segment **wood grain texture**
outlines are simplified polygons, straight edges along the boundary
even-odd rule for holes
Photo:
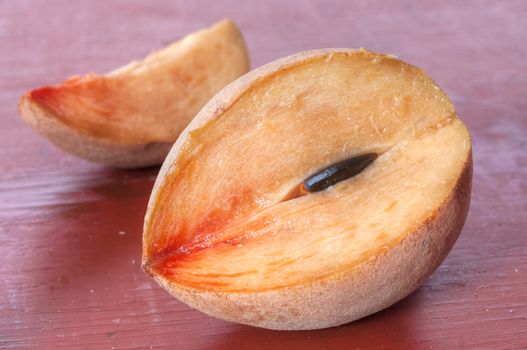
[[[378,1],[165,1],[54,1],[0,0],[0,233],[0,348],[73,349],[134,349],[155,348],[200,349],[527,349],[527,59],[527,1],[382,2]],[[117,171],[86,163],[55,149],[23,124],[16,111],[17,98],[27,89],[61,81],[71,74],[108,71],[223,17],[235,19],[245,34],[254,67],[294,52],[321,47],[364,47],[393,54],[424,69],[448,92],[472,133],[474,148],[473,200],[467,223],[456,246],[442,265],[420,289],[391,308],[357,322],[332,329],[304,332],[277,332],[246,327],[213,319],[189,308],[172,298],[140,270],[141,232],[147,199],[158,169]]]

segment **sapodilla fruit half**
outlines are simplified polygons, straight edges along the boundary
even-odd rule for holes
[[[135,168],[161,164],[180,133],[211,97],[228,84],[248,71],[249,59],[241,33],[232,21],[224,20],[209,28],[193,33],[161,50],[153,53],[140,62],[134,62],[102,76],[91,74],[81,77],[72,77],[60,85],[48,86],[33,90],[23,95],[19,103],[19,109],[24,120],[47,139],[64,150],[88,160],[112,167]]]
[[[210,101],[180,136],[163,165],[152,192],[145,221],[143,241],[143,268],[161,285],[184,303],[218,318],[259,327],[287,330],[314,329],[335,326],[361,318],[390,306],[416,289],[438,266],[452,247],[465,221],[470,201],[472,163],[469,133],[445,93],[421,70],[390,56],[373,53],[366,50],[328,49],[305,52],[282,59],[255,70],[229,85]]]

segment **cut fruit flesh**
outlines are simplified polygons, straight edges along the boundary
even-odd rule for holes
[[[342,279],[360,265],[383,255],[435,219],[439,210],[452,198],[461,181],[471,174],[471,149],[468,131],[458,118],[448,97],[420,70],[396,59],[362,50],[322,50],[291,57],[251,73],[221,93],[206,106],[177,142],[166,161],[156,183],[145,222],[143,257],[144,268],[176,295],[183,295],[178,290],[191,290],[193,297],[186,298],[206,312],[215,301],[195,302],[196,294],[224,293],[238,295],[280,290]],[[287,194],[311,175],[339,161],[372,151],[380,156],[358,175],[342,181],[323,191],[292,198]],[[464,193],[451,222],[442,228],[456,238],[460,220],[464,220],[469,197]],[[251,324],[260,323],[224,315],[216,310],[213,315]],[[275,325],[269,328],[296,329],[305,327]],[[439,262],[447,252],[436,252]],[[339,324],[328,322],[321,326]]]
[[[105,138],[125,144],[136,144],[152,142],[174,142],[181,131],[211,97],[228,83],[247,72],[248,62],[242,40],[238,31],[231,21],[223,21],[208,29],[192,34],[164,49],[153,53],[141,62],[134,62],[104,76],[91,75],[71,78],[62,85],[45,87],[31,91],[26,97],[52,112],[55,117],[65,124],[79,131],[95,137]]]
[[[427,220],[430,213],[445,201],[456,182],[467,156],[463,139],[467,136],[464,127],[457,121],[431,135],[412,142],[398,144],[378,159],[360,175],[337,185],[328,191],[258,208],[258,214],[233,220],[224,227],[184,244],[153,266],[161,274],[180,283],[201,289],[216,289],[224,291],[250,291],[277,288],[310,282],[343,272],[393,246]],[[444,152],[450,156],[448,161],[444,161]]]
[[[163,49],[152,53],[140,62],[133,62],[105,75],[88,74],[82,77],[72,77],[60,85],[48,86],[33,90],[22,96],[19,106],[23,118],[39,132],[63,149],[84,158],[101,163],[117,162],[119,157],[126,157],[128,153],[136,153],[135,157],[141,157],[141,153],[162,153],[161,162],[168,152],[166,145],[174,142],[184,128],[209,99],[226,85],[249,70],[249,62],[247,52],[240,32],[230,20],[224,20],[209,28],[193,33]],[[114,152],[118,153],[109,160],[99,153]],[[147,154],[153,164],[161,156]],[[132,159],[124,164],[135,165]],[[147,145],[146,149],[136,147],[139,145]],[[164,145],[156,150],[155,144]]]

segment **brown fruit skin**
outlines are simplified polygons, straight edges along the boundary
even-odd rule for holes
[[[367,316],[389,307],[416,290],[425,279],[439,266],[453,246],[463,227],[470,206],[472,174],[472,154],[470,149],[464,166],[453,189],[443,204],[419,227],[396,245],[390,248],[382,255],[372,257],[355,267],[325,280],[302,285],[258,292],[212,292],[192,289],[172,282],[149,271],[145,235],[143,235],[143,269],[176,298],[194,308],[217,318],[258,327],[279,330],[302,330],[328,328],[344,324]],[[304,52],[281,59],[254,70],[230,84],[214,97],[200,112],[181,134],[164,162],[156,181],[149,202],[144,225],[145,233],[156,202],[157,194],[166,176],[179,153],[190,131],[198,128],[219,115],[246,89],[253,84],[258,84],[258,78],[313,57],[338,52],[357,52],[349,49],[323,49]]]
[[[173,143],[155,143],[131,145],[116,143],[106,139],[98,138],[87,135],[67,126],[59,121],[42,107],[38,104],[31,102],[27,95],[21,98],[19,105],[19,109],[25,121],[39,133],[61,149],[84,159],[107,166],[119,168],[136,168],[152,166],[162,163],[171,147]]]

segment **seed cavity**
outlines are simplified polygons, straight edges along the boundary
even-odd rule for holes
[[[302,196],[310,193],[322,191],[339,182],[350,178],[357,175],[370,165],[379,155],[376,153],[368,153],[356,156],[355,156],[331,165],[323,169],[304,180],[302,184],[293,188],[283,200],[288,200]]]

